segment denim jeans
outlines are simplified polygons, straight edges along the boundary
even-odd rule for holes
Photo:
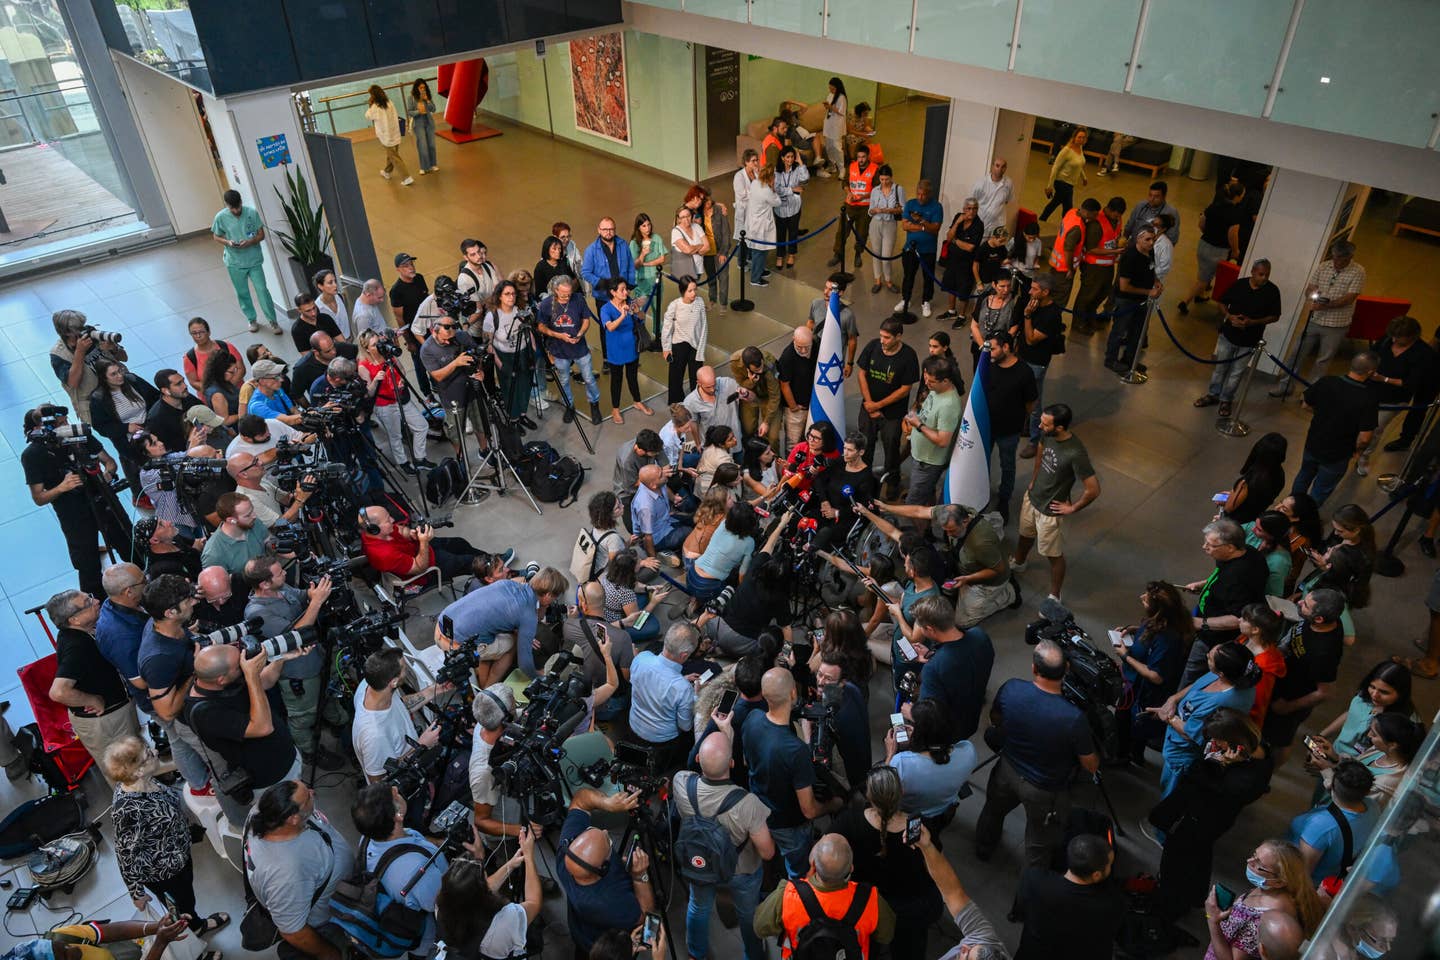
[[[1318,506],[1324,503],[1343,477],[1349,464],[1349,458],[1332,461],[1320,461],[1307,449],[1303,454],[1300,468],[1296,475],[1291,492],[1293,494],[1308,492]]]
[[[1145,300],[1138,301],[1117,296],[1112,327],[1106,343],[1105,360],[1106,364],[1123,363],[1127,366],[1131,365],[1141,346],[1141,341],[1146,313]]]
[[[1224,402],[1232,402],[1242,376],[1247,366],[1247,360],[1237,358],[1242,354],[1247,354],[1253,348],[1237,346],[1222,335],[1217,338],[1214,355],[1217,362],[1207,389],[1208,395],[1217,396]]]
[[[764,871],[763,866],[750,874],[735,874],[729,884],[743,942],[745,960],[766,960],[765,944],[754,931],[754,915],[758,906],[760,889]],[[710,922],[716,890],[714,885],[691,884],[686,916],[686,947],[690,957],[704,960],[708,955]]]
[[[575,360],[558,356],[554,357],[554,366],[561,389],[565,397],[573,403],[570,385],[570,374],[572,363],[578,366],[585,384],[587,398],[591,404],[599,402],[600,392],[593,368],[592,355],[588,352]]]
[[[990,448],[987,452],[987,459],[995,449],[999,448],[1000,471],[1001,471],[997,500],[1007,508],[1015,486],[1016,476],[1016,460],[1019,437],[1018,433],[1005,436],[991,438]]]
[[[815,840],[813,828],[809,823],[801,826],[781,828],[771,827],[770,831],[778,852],[782,858],[788,878],[794,880],[805,876],[809,872],[808,855]]]
[[[769,246],[751,245],[749,251],[749,257],[750,283],[755,284],[762,280],[766,264],[766,258],[769,250]]]
[[[412,115],[411,120],[411,125],[414,132],[419,166],[422,171],[427,171],[436,165],[435,156],[435,122],[433,113]]]
[[[1048,364],[1043,365],[1027,363],[1034,376],[1037,392],[1037,396],[1027,426],[1028,439],[1033,443],[1038,443],[1041,437],[1040,420],[1044,403],[1044,382],[1048,369]]]

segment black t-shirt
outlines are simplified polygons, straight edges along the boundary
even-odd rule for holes
[[[1321,462],[1348,460],[1355,452],[1358,434],[1377,428],[1377,395],[1368,385],[1349,377],[1324,376],[1308,388],[1303,395],[1305,403],[1314,410],[1303,448]]]
[[[1026,404],[1033,404],[1038,397],[1034,374],[1026,363],[1017,361],[1006,368],[992,362],[988,367],[985,385],[985,393],[991,421],[991,435],[996,438],[1015,435],[1023,431],[1027,417]]]
[[[1061,307],[1053,301],[1049,304],[1037,307],[1030,319],[1031,325],[1036,332],[1045,334],[1045,339],[1035,344],[1030,344],[1021,336],[1017,338],[1017,345],[1020,358],[1027,363],[1045,366],[1050,362],[1059,343],[1064,330]]]
[[[1213,246],[1229,248],[1228,234],[1230,227],[1237,225],[1242,221],[1244,214],[1239,206],[1222,200],[1218,200],[1207,207],[1203,213],[1204,223],[1200,238]]]
[[[340,337],[342,333],[332,316],[323,311],[319,311],[314,325],[301,318],[297,318],[292,325],[290,331],[297,352],[303,353],[311,350],[310,337],[317,332],[324,332],[333,337]]]
[[[991,283],[1005,272],[1002,265],[1009,254],[1008,246],[1004,244],[997,246],[985,241],[977,249],[974,256],[974,262],[979,275],[980,282],[986,284]]]
[[[240,577],[232,575],[232,593],[230,599],[218,607],[206,600],[197,601],[194,611],[195,619],[193,626],[197,633],[205,633],[212,632],[226,626],[236,625],[243,622],[245,609],[249,596]]]
[[[22,452],[20,459],[24,474],[24,480],[27,485],[39,484],[44,491],[59,485],[70,470],[69,459],[39,443],[28,443]],[[73,523],[84,524],[94,528],[96,523],[83,485],[56,498],[51,503],[63,527]],[[96,439],[91,436],[88,448],[91,453],[98,453],[102,449]]]
[[[1246,605],[1264,601],[1269,570],[1263,556],[1258,550],[1248,548],[1240,556],[1216,563],[1214,571],[1201,591],[1196,606],[1197,615],[1203,617],[1216,617],[1239,614]],[[1201,638],[1209,646],[1238,637],[1238,630],[1221,631],[1210,629]]]
[[[750,788],[772,810],[767,822],[771,828],[799,827],[809,823],[800,808],[796,791],[815,785],[815,776],[808,746],[798,738],[790,727],[782,727],[770,721],[763,710],[754,710],[744,720],[744,751],[750,774]]]
[[[1435,354],[1432,348],[1422,340],[1418,340],[1397,357],[1392,352],[1392,340],[1386,336],[1373,349],[1379,360],[1377,375],[1402,381],[1401,385],[1391,385],[1372,380],[1371,385],[1376,392],[1381,404],[1400,404],[1412,397],[1435,362]]]
[[[412,281],[407,282],[398,279],[389,290],[389,300],[391,307],[401,307],[403,325],[408,328],[417,315],[419,307],[430,293],[425,277],[417,272]]]
[[[780,381],[789,385],[792,394],[798,404],[808,407],[812,395],[814,376],[818,359],[814,348],[809,357],[801,357],[790,343],[782,352],[777,362],[777,376]]]
[[[420,360],[426,371],[431,373],[451,363],[462,350],[477,346],[474,338],[465,331],[457,331],[449,344],[443,344],[434,337],[427,338],[420,350]],[[448,411],[451,402],[465,403],[471,383],[479,384],[471,378],[476,366],[468,368],[458,368],[442,381],[435,381],[436,392]]]
[[[920,698],[934,698],[944,705],[951,722],[950,743],[970,739],[978,730],[988,682],[994,663],[993,643],[984,630],[977,627],[964,629],[962,638],[939,645],[922,670]]]
[[[194,406],[202,405],[202,401],[187,393],[180,401],[180,407],[176,408],[168,403],[163,398],[152,405],[147,413],[145,429],[163,442],[169,452],[187,450],[190,427],[183,418],[184,411]]]
[[[1273,698],[1277,700],[1294,700],[1314,692],[1320,683],[1333,683],[1338,675],[1338,668],[1344,652],[1344,629],[1339,626],[1327,632],[1315,631],[1309,623],[1293,626],[1280,645],[1285,657],[1286,673],[1275,681]]]
[[[152,580],[164,574],[177,574],[185,577],[193,582],[197,579],[202,566],[200,553],[191,548],[181,547],[176,552],[153,554],[146,564],[146,574]]]
[[[856,518],[851,499],[843,493],[846,486],[851,487],[851,495],[856,502],[867,503],[874,499],[878,490],[878,483],[872,471],[867,467],[855,472],[847,471],[842,462],[836,462],[820,475],[817,492],[822,499],[836,509],[838,513],[835,523],[842,530],[849,530]]]
[[[220,496],[228,492],[233,492],[236,488],[235,480],[227,475],[217,478],[203,484],[196,493],[195,498],[196,519],[202,523],[206,523],[204,518],[216,512],[217,502]]]
[[[1126,910],[1125,895],[1111,879],[1087,886],[1070,882],[1063,874],[1037,867],[1028,867],[1022,877],[1016,896],[1015,912],[1021,916],[1024,928],[1013,960],[1050,960],[1059,956],[1071,960],[1111,960],[1114,954],[1114,943]]]
[[[902,343],[899,350],[892,356],[885,353],[877,337],[868,343],[862,350],[856,364],[867,383],[871,399],[878,402],[902,386],[908,389],[919,380],[920,370],[916,352],[908,345]],[[882,418],[890,420],[902,419],[908,410],[907,398],[902,398],[881,409]]]
[[[75,688],[83,693],[97,695],[103,700],[105,710],[130,702],[128,691],[118,672],[104,657],[91,634],[72,628],[60,628],[56,636],[57,658],[56,677],[74,681]],[[70,713],[84,716],[83,709],[70,707]]]
[[[244,733],[249,723],[249,701],[246,681],[242,680],[223,690],[199,695],[194,690],[188,697],[185,709],[186,721],[207,748],[221,756],[231,768],[239,767],[249,772],[252,778],[252,787],[257,791],[282,780],[294,763],[296,752],[289,730],[288,718],[278,685],[266,691],[273,722],[272,732],[264,737],[246,738]]]
[[[724,621],[734,631],[744,637],[755,638],[775,620],[775,611],[788,608],[788,586],[783,583],[774,587],[763,587],[756,576],[747,576],[740,584],[725,611]],[[752,570],[768,553],[756,552],[750,562]]]
[[[1231,284],[1220,300],[1232,313],[1252,320],[1278,316],[1281,310],[1281,298],[1279,288],[1268,280],[1258,289],[1252,286],[1248,278],[1242,278]],[[1221,333],[1233,345],[1252,348],[1263,338],[1264,326],[1258,325],[1235,328],[1228,320],[1221,326]]]
[[[904,844],[904,831],[882,834],[865,817],[866,806],[854,805],[837,814],[829,830],[846,838],[853,852],[853,881],[872,884],[897,913],[910,917],[937,913],[941,903],[941,897],[925,866],[924,856],[918,848]]]
[[[977,215],[968,226],[962,226],[957,229],[955,237],[956,243],[951,245],[948,265],[953,268],[962,268],[964,273],[969,273],[971,264],[975,258],[983,241],[985,226]],[[974,251],[965,251],[957,245],[962,242],[975,245]],[[951,223],[952,228],[956,225],[964,213],[955,216]]]
[[[1153,259],[1136,248],[1128,246],[1121,254],[1118,264],[1115,297],[1132,301],[1142,301],[1148,298],[1148,291],[1155,287],[1156,277]],[[1118,283],[1121,278],[1127,279],[1133,289],[1146,292],[1125,292]]]

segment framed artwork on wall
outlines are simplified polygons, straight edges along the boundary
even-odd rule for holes
[[[623,33],[616,31],[569,42],[575,125],[578,130],[629,146],[631,145],[624,43]]]

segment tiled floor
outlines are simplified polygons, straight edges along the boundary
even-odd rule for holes
[[[1066,527],[1071,565],[1065,598],[1091,633],[1136,617],[1136,596],[1146,579],[1192,580],[1207,573],[1198,531],[1213,513],[1209,495],[1228,486],[1250,443],[1217,435],[1212,412],[1191,408],[1210,371],[1185,359],[1157,332],[1148,355],[1151,382],[1129,388],[1102,368],[1099,342],[1075,337],[1046,382],[1047,399],[1068,401],[1077,412],[1076,429],[1096,461],[1103,491],[1099,500]],[[123,331],[136,369],[144,374],[176,361],[188,342],[182,318],[200,313],[210,319],[217,335],[246,343],[279,337],[246,334],[213,245],[201,238],[0,291],[0,424],[0,481],[0,620],[5,627],[3,674],[49,650],[44,635],[21,611],[73,582],[52,515],[28,502],[17,463],[20,415],[39,399],[61,397],[44,357],[53,339],[47,315],[60,306],[84,309],[98,325]],[[452,265],[459,236],[480,235],[502,267],[531,262],[550,221],[563,215],[582,239],[601,214],[667,209],[685,185],[513,128],[504,137],[462,147],[440,142],[441,174],[402,191],[398,184],[370,184],[371,221],[377,231],[395,231],[380,248],[382,262],[397,248],[415,253],[433,278],[435,264]],[[1394,653],[1407,653],[1426,620],[1420,599],[1435,567],[1413,548],[1413,528],[1400,550],[1410,570],[1398,580],[1375,579],[1375,602],[1357,617],[1362,640],[1344,658],[1339,687],[1349,690],[1370,665]],[[515,545],[521,557],[565,566],[582,512],[548,507],[539,518],[522,501],[492,499],[456,512],[457,532],[486,547]],[[755,292],[756,315],[712,317],[713,338],[728,350],[782,331],[799,321],[825,274],[829,236],[802,246],[798,276],[777,276],[770,287]],[[968,843],[982,797],[966,801],[949,833],[947,851],[968,888],[1013,944],[1017,929],[1003,921],[1020,868],[1021,817],[1011,816],[1005,843],[989,866],[973,862]],[[1308,803],[1312,781],[1294,761],[1277,775],[1273,790],[1219,846],[1217,875],[1238,883],[1244,854],[1262,837],[1284,834],[1287,820]],[[1157,795],[1153,770],[1106,774],[1124,831],[1117,871],[1155,870],[1158,853],[1135,826]],[[1042,565],[1021,575],[1027,603],[985,624],[998,649],[991,690],[1008,677],[1029,675],[1029,652],[1021,637],[1047,582]],[[597,452],[592,458],[553,416],[541,434],[592,468],[585,492],[607,488],[614,454],[642,425],[659,426],[631,411],[624,426],[595,429]],[[1308,415],[1257,392],[1247,412],[1254,433],[1278,430],[1291,439],[1290,472],[1296,468]],[[203,904],[239,915],[238,884],[210,854],[199,854]],[[122,897],[112,862],[106,862],[85,882],[74,901],[89,912]],[[894,297],[870,297],[867,286],[853,297],[865,337],[872,336]],[[1332,504],[1355,500],[1373,511],[1385,501],[1370,480],[1345,479]],[[838,201],[838,186],[817,183],[805,224],[818,227]],[[320,803],[337,821],[348,821],[348,788],[325,786]],[[1203,350],[1213,335],[1205,310],[1196,310],[1181,329]],[[900,180],[913,181],[916,159],[905,154],[899,132],[890,135]],[[888,678],[882,672],[872,697],[873,729],[882,729]],[[715,924],[716,957],[738,957],[737,936]],[[1431,716],[1438,701],[1436,684],[1420,681],[1416,691],[1422,715]],[[1366,259],[1364,251],[1382,238],[1365,235],[1361,256],[1375,277],[1400,254]],[[1122,173],[1112,190],[1139,197],[1144,179]],[[881,120],[893,132],[911,122],[902,106]],[[551,935],[546,957],[570,956],[562,936]],[[0,809],[25,792],[0,783]],[[906,335],[917,348],[933,325],[920,323]],[[1099,806],[1093,787],[1080,786],[1077,802]],[[1182,276],[1193,268],[1186,244],[1176,262]],[[217,940],[228,951],[239,950],[233,930]],[[1341,709],[1339,702],[1317,712],[1317,725]],[[947,946],[939,932],[931,940],[931,957]],[[1379,525],[1382,539],[1393,530],[1393,512]],[[683,905],[676,902],[669,911],[678,931]],[[1395,466],[1398,458],[1385,454],[1375,472]],[[553,903],[545,914],[554,922],[564,916]],[[394,194],[388,211],[373,194]],[[554,178],[525,175],[539,169],[557,171]]]

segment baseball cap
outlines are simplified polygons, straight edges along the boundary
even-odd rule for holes
[[[271,377],[282,377],[286,371],[286,365],[273,359],[263,359],[256,362],[252,367],[251,373],[252,379]]]
[[[205,404],[196,404],[185,411],[183,415],[184,419],[193,425],[200,425],[210,428],[222,427],[225,420]]]
[[[414,260],[418,259],[407,253],[401,252],[403,253],[397,253],[394,258],[394,265],[398,267],[406,263],[416,261]]]

